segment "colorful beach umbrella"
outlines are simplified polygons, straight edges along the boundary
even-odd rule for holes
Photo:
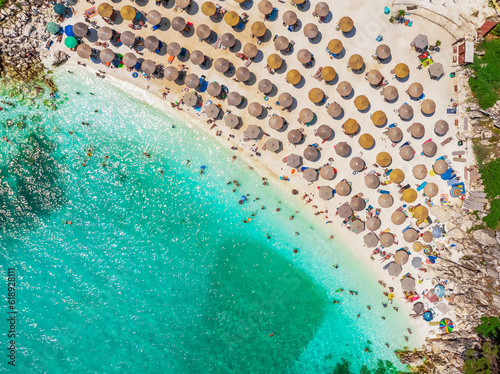
[[[77,41],[75,37],[71,36],[72,37],[67,37],[64,42],[65,46],[71,49],[76,47],[77,45]]]
[[[422,251],[423,247],[422,243],[418,242],[414,242],[412,246],[412,249],[416,252],[418,252]]]
[[[46,30],[51,34],[57,34],[59,32],[60,28],[61,27],[57,24],[53,22],[48,22],[46,25]]]
[[[433,253],[433,247],[430,245],[426,245],[423,247],[423,251],[425,255],[432,255]]]
[[[462,194],[462,190],[459,186],[455,186],[451,188],[450,193],[451,196],[454,197],[458,198]]]
[[[443,318],[440,322],[440,330],[445,333],[451,333],[453,330],[454,329],[454,325],[452,321],[448,318]]]
[[[428,322],[432,321],[433,317],[432,313],[429,311],[427,311],[423,313],[423,319]]]

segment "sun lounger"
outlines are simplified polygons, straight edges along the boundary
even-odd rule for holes
[[[435,170],[430,169],[432,170],[429,170],[429,174],[430,176],[434,176],[437,174],[433,171]]]
[[[454,151],[453,150],[452,155],[464,155],[465,153],[465,151]]]
[[[386,190],[378,189],[377,191],[381,194],[390,194],[390,192]]]
[[[453,161],[462,162],[466,162],[466,159],[461,157],[455,157],[454,156]]]
[[[174,62],[175,56],[169,56],[167,60],[169,64],[172,64],[173,60]]]
[[[417,186],[417,191],[421,191],[426,185],[428,183],[424,181],[418,188]]]

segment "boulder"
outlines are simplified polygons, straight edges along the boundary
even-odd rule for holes
[[[29,24],[27,24],[24,29],[23,35],[27,36],[28,38],[31,34],[35,29],[35,27],[33,25]]]
[[[490,247],[494,247],[498,248],[498,243],[497,241],[490,232],[484,229],[479,229],[481,230],[476,230],[472,232],[473,237],[474,237],[479,244]]]
[[[452,216],[446,209],[445,211],[445,207],[441,207],[436,205],[430,208],[430,210],[431,214],[438,220],[443,223],[448,221],[451,220]]]
[[[466,237],[466,233],[461,230],[460,228],[456,227],[449,231],[448,230],[448,235],[450,238],[457,239],[462,239]]]

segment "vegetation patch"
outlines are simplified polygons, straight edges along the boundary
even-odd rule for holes
[[[500,97],[499,95],[500,85],[500,39],[496,39],[488,42],[484,41],[478,45],[477,50],[486,52],[483,56],[474,56],[474,61],[469,67],[473,72],[473,76],[469,80],[469,85],[476,98],[481,108],[486,109],[492,107]]]
[[[464,370],[464,374],[489,373],[497,373],[499,368],[498,364],[500,337],[500,321],[498,317],[481,317],[481,324],[476,327],[476,331],[483,342],[479,350],[468,350],[466,353],[466,358]]]

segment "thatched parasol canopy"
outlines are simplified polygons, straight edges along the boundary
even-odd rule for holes
[[[405,277],[405,278],[401,280],[401,286],[403,290],[408,292],[412,291],[415,287],[415,279],[411,277]]]
[[[175,0],[175,5],[183,9],[184,8],[188,7],[191,3],[192,0]]]
[[[169,42],[167,46],[167,53],[172,56],[177,56],[181,53],[182,49],[181,45],[179,43],[175,42]]]
[[[369,71],[366,76],[368,81],[370,84],[375,86],[379,85],[382,81],[383,77],[379,70],[375,70],[375,69]]]
[[[254,58],[258,53],[258,49],[256,45],[252,43],[246,43],[243,49],[243,53],[246,57],[250,58]]]
[[[255,117],[259,117],[262,113],[263,112],[263,108],[261,104],[257,102],[252,102],[248,107],[248,112],[251,116]]]
[[[228,70],[230,66],[230,62],[226,59],[221,57],[222,58],[217,58],[214,62],[214,67],[217,72],[224,73]]]
[[[393,101],[394,100],[398,97],[398,91],[396,87],[394,86],[390,85],[385,87],[384,88],[382,92],[385,99],[385,100],[389,101]]]
[[[434,157],[437,151],[437,144],[432,141],[428,141],[423,144],[423,151],[424,155],[428,157]]]
[[[318,174],[316,170],[312,168],[306,168],[303,173],[303,177],[306,181],[311,182],[317,180],[318,176]]]
[[[231,113],[226,115],[225,115],[224,119],[225,121],[225,125],[229,127],[230,128],[234,128],[238,126],[240,122],[240,118],[236,115]]]
[[[409,74],[409,68],[406,64],[402,63],[400,63],[396,65],[394,71],[395,71],[395,75],[399,78],[402,79],[406,78]]]
[[[283,127],[284,123],[284,118],[278,115],[272,115],[269,119],[269,125],[272,129],[277,130],[281,129]]]
[[[299,113],[299,122],[305,123],[306,124],[311,122],[315,119],[315,115],[313,111],[312,110],[308,108],[303,108]]]
[[[358,110],[363,111],[367,109],[369,107],[370,103],[367,97],[363,95],[360,95],[355,98],[354,103],[355,106]]]
[[[449,127],[448,123],[444,120],[438,120],[435,125],[434,128],[434,132],[439,136],[443,136],[449,131]]]
[[[129,53],[124,54],[122,58],[122,62],[125,66],[129,67],[133,67],[136,65],[137,61],[138,60],[136,55],[132,53],[129,52]]]
[[[309,91],[308,95],[309,99],[312,103],[320,103],[324,98],[324,92],[319,88],[313,88]]]
[[[369,248],[373,248],[377,246],[379,241],[379,239],[377,235],[374,233],[372,232],[364,236],[364,244]]]
[[[362,68],[364,63],[364,61],[362,57],[358,54],[355,54],[351,56],[348,61],[349,66],[354,70],[358,70]]]
[[[87,34],[88,30],[88,25],[82,22],[78,22],[73,25],[73,29],[72,29],[75,36],[76,37],[83,37]]]
[[[172,19],[171,24],[172,29],[176,31],[181,32],[186,28],[186,22],[184,18],[182,17],[177,16]]]
[[[288,10],[290,11],[286,11],[283,15],[283,22],[287,25],[294,25],[296,24],[298,19],[296,13],[292,11]]]
[[[273,7],[272,3],[267,0],[261,0],[258,5],[258,9],[262,14],[267,15],[273,12]]]
[[[343,43],[338,39],[333,39],[331,40],[330,40],[327,47],[330,53],[335,54],[339,54],[343,49]]]
[[[365,200],[360,197],[356,197],[358,196],[351,198],[350,204],[351,208],[355,211],[360,211],[364,209],[366,205]]]
[[[185,78],[185,85],[189,88],[196,88],[199,84],[199,79],[198,75],[194,73],[189,73]]]
[[[346,81],[341,81],[337,86],[337,92],[343,97],[350,95],[353,89],[351,84],[350,83]]]
[[[414,166],[412,171],[415,178],[421,180],[425,178],[426,178],[427,174],[428,171],[426,166],[423,164],[417,164],[419,165]]]
[[[327,180],[331,180],[335,177],[336,173],[335,169],[331,166],[327,164],[320,169],[320,175],[323,179]]]
[[[347,119],[342,126],[345,132],[350,135],[355,134],[357,133],[359,129],[359,125],[357,121],[351,118]]]
[[[220,95],[222,91],[222,89],[219,83],[217,82],[210,82],[207,87],[206,92],[211,96],[216,97]]]
[[[129,31],[124,31],[120,36],[120,40],[122,43],[123,44],[129,47],[130,47],[134,44],[136,40],[136,36],[133,32]]]
[[[339,196],[348,196],[351,191],[351,186],[346,181],[342,181],[338,183],[335,188],[336,191]]]
[[[326,2],[320,2],[316,4],[314,13],[315,12],[319,17],[326,17],[330,11],[329,6]]]
[[[398,109],[398,113],[400,117],[404,120],[408,120],[412,118],[413,116],[413,109],[410,105],[405,103]]]
[[[440,159],[436,161],[433,166],[433,169],[436,174],[441,175],[445,173],[448,169],[448,164],[444,159]]]
[[[293,85],[295,85],[299,83],[302,79],[302,76],[299,71],[295,69],[292,69],[288,71],[286,77],[287,82]]]
[[[427,183],[424,188],[424,192],[427,197],[431,198],[437,195],[439,191],[439,190],[438,186],[434,183],[430,182],[432,183]]]
[[[327,186],[321,186],[319,189],[319,197],[324,200],[328,200],[333,197],[333,191],[331,187]]]
[[[233,27],[239,24],[240,20],[240,16],[235,12],[234,11],[230,11],[225,14],[224,19],[226,23],[227,24],[232,27]]]
[[[111,39],[113,35],[113,30],[110,28],[106,26],[102,26],[97,32],[97,35],[100,40],[107,41]]]
[[[345,16],[340,19],[338,25],[342,32],[347,33],[351,31],[353,29],[354,25],[353,20],[349,17]]]
[[[272,82],[268,79],[262,79],[258,84],[258,90],[263,93],[266,94],[267,94],[272,91],[273,86]]]
[[[274,43],[275,49],[280,51],[285,49],[288,48],[290,42],[289,41],[285,36],[278,36],[274,41]]]
[[[380,244],[384,247],[389,247],[393,245],[394,241],[394,239],[393,234],[384,232],[380,236]]]
[[[209,26],[205,24],[200,24],[196,29],[196,34],[199,38],[203,40],[209,37],[211,33],[211,30]]]
[[[244,133],[245,137],[247,137],[251,139],[257,139],[261,133],[262,131],[262,130],[259,126],[255,125],[249,125],[245,131]]]
[[[391,54],[391,50],[389,46],[385,44],[381,44],[376,48],[376,52],[375,52],[378,58],[383,59],[384,59],[388,58]]]
[[[362,221],[358,219],[354,219],[356,220],[352,221],[350,227],[351,231],[355,233],[356,234],[358,234],[365,230],[365,223]]]
[[[345,203],[338,207],[337,212],[340,218],[347,218],[353,215],[353,211],[350,205],[346,203]]]
[[[402,249],[397,251],[394,257],[394,261],[398,264],[403,265],[407,263],[409,259],[409,256],[406,250],[404,249]]]
[[[378,199],[378,204],[383,208],[388,208],[392,206],[394,201],[392,196],[388,194],[381,194]]]
[[[224,47],[228,48],[232,48],[235,44],[236,43],[236,39],[234,35],[230,33],[224,33],[221,37],[221,42]]]
[[[428,217],[429,213],[427,208],[425,206],[419,205],[414,209],[413,216],[418,220],[424,220]],[[432,238],[432,233],[428,232],[430,233],[430,237]]]
[[[334,80],[336,76],[336,72],[334,68],[330,66],[325,66],[321,71],[321,78],[327,82]]]
[[[351,150],[351,148],[348,143],[344,142],[340,142],[335,145],[335,151],[339,156],[344,157],[348,156]]]
[[[373,189],[378,188],[380,184],[380,181],[378,176],[374,174],[367,174],[364,179],[365,183],[365,184],[368,188]]]
[[[129,21],[134,19],[136,15],[136,11],[135,10],[132,6],[128,5],[126,5],[122,7],[120,11],[120,14],[124,20],[128,20]]]
[[[399,275],[402,271],[401,265],[398,264],[394,262],[391,262],[387,268],[387,270],[390,276],[395,277]]]
[[[280,149],[281,143],[278,139],[272,138],[270,138],[265,142],[266,150],[273,152],[275,152],[275,153]]]
[[[297,129],[293,129],[288,132],[287,137],[288,141],[293,144],[297,144],[301,142],[303,138],[303,134],[298,130]]]
[[[391,218],[392,223],[396,225],[400,225],[404,223],[406,219],[406,217],[404,213],[402,211],[396,210],[396,211],[392,213]]]
[[[169,66],[164,69],[164,78],[168,80],[169,81],[173,81],[177,79],[178,77],[178,73],[179,73],[176,67],[172,66]]]
[[[375,112],[370,117],[374,125],[378,127],[381,127],[385,125],[387,121],[387,117],[384,111],[379,110]]]
[[[191,52],[190,57],[190,62],[194,64],[194,65],[198,65],[202,64],[205,60],[205,56],[202,51],[197,50],[195,50]]]
[[[104,18],[110,18],[113,12],[113,8],[110,4],[106,3],[100,3],[97,9],[99,15]]]
[[[426,99],[422,101],[421,105],[421,109],[423,113],[429,115],[434,113],[436,108],[436,105],[434,101],[430,99]]]
[[[158,48],[159,44],[159,40],[154,36],[152,35],[148,35],[144,40],[144,47],[150,51],[154,51]]]
[[[365,167],[365,163],[364,160],[359,157],[353,157],[350,161],[350,163],[349,164],[352,170],[358,172],[362,171]]]
[[[254,22],[251,27],[251,32],[254,36],[259,37],[261,37],[266,33],[267,29],[264,23],[259,21],[255,22]]]
[[[314,161],[318,158],[319,154],[319,153],[316,147],[310,146],[309,146],[304,150],[303,154],[305,159],[309,161]]]
[[[250,79],[251,75],[251,74],[250,70],[246,67],[244,66],[240,66],[242,67],[237,68],[236,73],[236,78],[242,82],[246,82]]]
[[[282,63],[282,59],[279,55],[275,54],[271,54],[267,59],[267,65],[272,69],[278,69],[281,67]]]
[[[306,49],[302,49],[298,51],[297,56],[298,61],[302,63],[302,64],[306,64],[310,62],[312,58],[312,56],[311,52]]]
[[[214,3],[210,1],[207,1],[202,4],[201,10],[204,15],[210,17],[215,14],[216,10],[216,7]]]
[[[422,138],[425,134],[425,127],[420,123],[416,122],[412,124],[410,128],[410,132],[412,137],[418,139]]]
[[[286,161],[287,165],[288,166],[292,168],[298,168],[301,164],[302,163],[301,156],[300,156],[293,153],[286,157]]]
[[[405,145],[400,148],[400,155],[403,160],[408,161],[412,160],[415,154],[415,152],[412,146],[408,145]]]
[[[366,228],[371,231],[375,231],[379,229],[381,226],[381,222],[379,218],[375,216],[371,216],[373,217],[369,217],[366,221]]]
[[[396,143],[402,140],[403,135],[402,130],[398,127],[393,127],[389,129],[389,133],[388,134],[389,138],[392,142]]]
[[[361,147],[365,149],[369,149],[372,148],[375,143],[373,136],[367,133],[366,133],[364,134],[363,134],[359,137],[358,142]]]
[[[305,36],[310,39],[313,39],[318,35],[319,31],[317,25],[313,23],[309,23],[305,25],[303,31]]]
[[[386,152],[381,152],[377,154],[376,159],[377,164],[383,167],[389,166],[391,163],[392,162],[392,158],[390,154]]]
[[[418,238],[418,233],[415,229],[411,228],[407,229],[406,229],[403,234],[403,237],[406,242],[411,243],[417,240]]]
[[[329,126],[324,124],[320,126],[319,126],[316,132],[316,136],[320,137],[321,139],[326,140],[330,138],[332,136],[333,132],[332,128]]]
[[[442,64],[434,62],[429,68],[428,71],[431,78],[438,78],[444,75],[444,69]]]
[[[403,200],[408,203],[410,203],[414,202],[417,198],[418,195],[417,194],[416,190],[412,188],[409,188],[405,189],[402,195]]]
[[[427,36],[422,34],[418,34],[414,39],[413,44],[416,49],[421,50],[428,46],[428,38]]]
[[[340,116],[342,114],[343,110],[341,106],[337,103],[335,102],[328,104],[327,112],[331,117],[336,118]]]
[[[105,63],[109,63],[113,61],[116,57],[116,55],[114,51],[108,48],[104,48],[100,53],[100,57],[101,61]],[[152,61],[150,60],[145,60],[148,61]]]
[[[220,113],[220,109],[217,105],[213,104],[209,104],[205,109],[206,116],[212,119],[214,119],[218,117]]]
[[[394,183],[398,184],[402,182],[404,180],[405,176],[404,172],[400,169],[393,169],[389,176],[390,180]]]
[[[146,18],[147,22],[152,25],[156,25],[160,24],[162,18],[160,13],[156,10],[152,10],[148,12]]]
[[[283,107],[283,108],[287,108],[291,106],[293,103],[293,98],[289,93],[285,92],[283,93],[281,93],[278,98],[279,105]]]
[[[184,104],[190,106],[190,107],[194,107],[197,105],[199,100],[197,95],[196,94],[192,92],[185,93],[182,100]]]
[[[423,92],[423,87],[420,83],[416,82],[410,85],[407,91],[408,94],[413,98],[419,98],[422,96]]]
[[[236,107],[240,105],[242,101],[242,97],[239,93],[235,91],[232,91],[228,93],[227,97],[227,101],[229,105],[236,106]]]
[[[90,57],[92,53],[92,48],[88,45],[83,43],[79,45],[78,44],[77,51],[78,56],[85,59]],[[134,56],[136,55],[131,54]],[[134,63],[135,64],[131,66],[133,66],[136,64]]]

